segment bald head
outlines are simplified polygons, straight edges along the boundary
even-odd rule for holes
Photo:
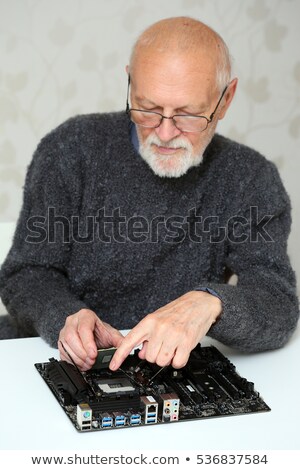
[[[220,91],[227,85],[230,79],[231,71],[230,57],[227,46],[221,37],[213,30],[203,23],[194,19],[187,17],[175,17],[162,20],[152,25],[143,32],[137,40],[133,48],[130,61],[130,73],[132,74],[137,64],[144,58],[153,55],[184,56],[197,64],[206,64],[214,69],[216,81],[216,85]]]

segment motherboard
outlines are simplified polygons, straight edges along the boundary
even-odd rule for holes
[[[100,350],[95,365],[88,372],[81,372],[75,364],[50,358],[48,362],[35,364],[36,368],[77,430],[81,432],[98,431],[162,424],[213,417],[228,416],[267,411],[271,410],[254,388],[254,384],[238,374],[233,364],[215,347],[202,347],[198,345],[191,353],[188,363],[182,369],[174,369],[171,365],[163,368],[139,358],[137,350],[124,361],[121,368],[113,372],[109,370],[108,365],[114,350]]]

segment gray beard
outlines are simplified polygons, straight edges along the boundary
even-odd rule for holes
[[[204,152],[211,140],[214,134],[214,129],[208,134],[200,149],[195,156],[193,152],[194,150],[192,144],[187,139],[180,137],[175,138],[167,143],[162,141],[155,134],[151,135],[143,142],[139,134],[139,130],[137,126],[137,131],[139,142],[139,152],[144,161],[148,164],[155,174],[161,177],[173,177],[177,178],[184,175],[191,168],[199,165],[202,161]],[[181,147],[180,155],[161,155],[153,150],[153,144],[164,146],[164,145],[173,148]]]

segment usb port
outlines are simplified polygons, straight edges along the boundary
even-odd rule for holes
[[[125,426],[125,420],[121,421],[116,421],[115,425],[116,427]]]
[[[156,418],[156,413],[148,413],[147,416],[147,418],[152,418],[152,417]]]
[[[141,416],[138,414],[133,414],[132,416],[131,414],[130,420],[130,424],[133,425],[139,425],[141,422]]]
[[[156,423],[156,419],[155,418],[151,418],[146,420],[146,424]]]
[[[131,417],[130,420],[130,424],[133,425],[137,425],[141,424],[141,418],[138,414],[137,417]]]
[[[105,428],[112,427],[112,422],[103,422],[102,425],[103,429],[105,426]]]
[[[112,426],[113,422],[113,421],[112,417],[108,416],[104,416],[102,419],[102,427],[108,427]]]

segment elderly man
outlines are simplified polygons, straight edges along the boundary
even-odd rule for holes
[[[118,347],[109,367],[116,370],[134,347],[141,344],[140,357],[161,366],[171,364],[177,368],[184,366],[191,351],[206,334],[240,350],[251,352],[277,348],[286,343],[296,326],[299,314],[295,288],[295,278],[286,253],[286,243],[290,228],[290,203],[274,165],[253,150],[214,133],[218,122],[224,117],[235,93],[238,79],[231,79],[230,61],[227,47],[219,35],[202,23],[190,18],[181,17],[162,20],[148,28],[136,41],[128,68],[127,112],[81,116],[70,119],[44,138],[37,149],[27,175],[23,205],[12,248],[2,268],[1,277],[1,294],[20,336],[40,335],[52,345],[58,344],[62,358],[69,361],[69,354],[82,370],[90,368],[96,359],[97,347]],[[237,286],[228,285],[227,280],[232,272],[238,276]],[[125,339],[117,330],[124,328],[133,328]]]

